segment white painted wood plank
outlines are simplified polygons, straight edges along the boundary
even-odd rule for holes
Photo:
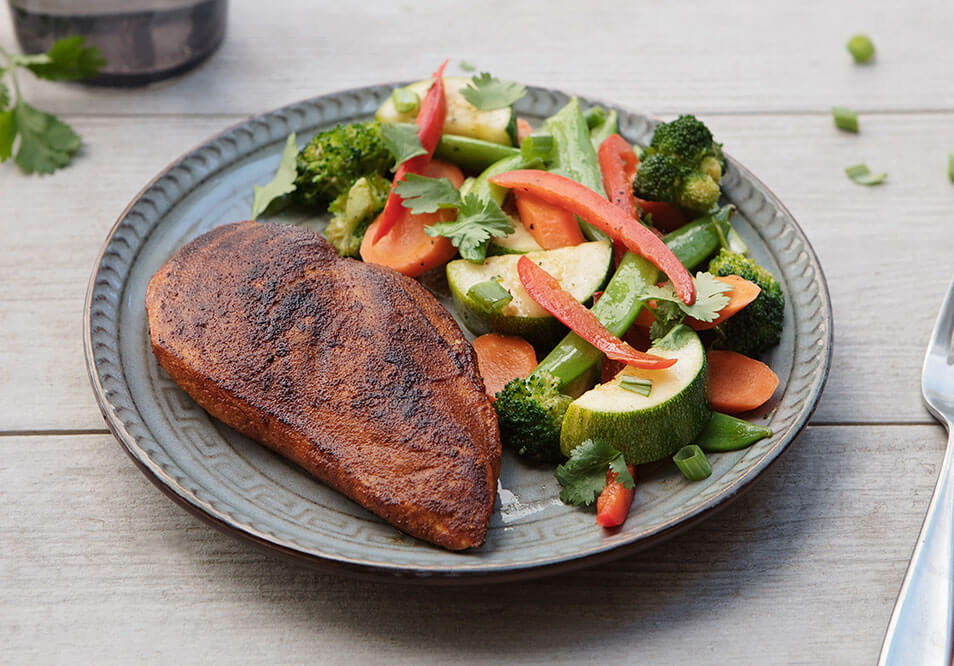
[[[954,23],[954,5],[944,0],[855,0],[776,3],[753,0],[721,3],[698,0],[678,2],[557,1],[512,3],[423,0],[399,4],[382,0],[338,3],[287,0],[279,4],[249,0],[232,0],[226,43],[208,64],[186,77],[138,90],[97,89],[27,82],[25,90],[40,106],[61,112],[112,113],[256,113],[313,95],[380,82],[423,78],[445,59],[464,60],[508,78],[614,100],[629,106],[661,112],[680,111],[824,110],[836,103],[867,109],[954,109],[954,88],[950,84],[949,32],[941,28]],[[876,65],[855,67],[843,45],[857,30],[871,34],[879,50]],[[10,18],[0,11],[0,43],[13,43]]]
[[[578,663],[721,664],[840,664],[873,662],[941,461],[944,435],[940,426],[879,427],[810,427],[754,488],[718,515],[661,546],[597,568],[527,583],[448,590],[355,581],[305,570],[217,532],[187,514],[149,484],[110,436],[2,437],[0,481],[0,635],[5,663],[302,663],[449,663],[453,662]]]
[[[863,115],[861,136],[837,132],[826,115],[706,116],[727,149],[773,188],[801,223],[822,259],[831,288],[835,312],[835,359],[827,390],[816,414],[816,422],[929,421],[919,399],[919,367],[936,311],[954,271],[950,256],[954,241],[954,226],[947,223],[954,205],[954,188],[946,178],[946,154],[954,148],[954,114]],[[0,182],[6,196],[0,197],[0,232],[5,240],[0,256],[0,313],[0,430],[103,428],[87,383],[81,352],[81,307],[88,277],[105,235],[120,211],[143,185],[178,154],[231,123],[236,118],[71,118],[88,143],[87,154],[53,178],[27,178],[6,170]],[[856,186],[843,175],[842,167],[862,160],[891,172],[888,183],[875,189]]]

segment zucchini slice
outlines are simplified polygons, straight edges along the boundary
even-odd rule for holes
[[[649,353],[668,358],[677,358],[677,364],[663,370],[648,370],[626,367],[612,380],[585,393],[570,405],[565,415],[561,433],[561,449],[565,456],[586,439],[602,439],[623,453],[628,464],[640,464],[650,462],[669,456],[694,439],[708,423],[711,413],[706,397],[707,367],[705,351],[696,333],[681,324],[655,344]],[[623,386],[641,383],[644,387],[647,380],[652,383],[648,396]]]
[[[555,344],[566,332],[565,326],[531,299],[520,282],[516,266],[521,254],[506,254],[487,258],[481,265],[462,259],[449,262],[447,266],[447,278],[458,316],[475,335],[492,332],[523,337],[540,348]],[[604,285],[612,270],[612,245],[607,241],[599,241],[546,251],[529,252],[525,254],[560,282],[561,286],[581,302],[587,302]],[[498,312],[488,312],[467,294],[473,285],[495,279],[511,294],[512,300]]]
[[[516,146],[516,115],[511,107],[484,111],[475,107],[462,96],[460,92],[470,81],[470,77],[444,77],[445,93],[447,109],[443,133],[471,137],[495,143]],[[391,124],[396,123],[414,123],[418,111],[404,113],[398,112],[390,95],[377,111],[375,117],[379,122]],[[407,89],[416,92],[422,101],[433,80],[428,79],[408,85]]]
[[[525,254],[531,252],[544,251],[518,218],[508,215],[514,229],[512,233],[502,238],[494,237],[491,238],[488,245],[488,254],[493,255],[516,254]]]

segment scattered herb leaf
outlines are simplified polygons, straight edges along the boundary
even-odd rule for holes
[[[951,182],[954,182],[954,153],[948,155],[948,175]]]
[[[461,90],[461,95],[474,106],[481,110],[488,111],[508,107],[526,94],[526,87],[513,82],[504,82],[485,72],[473,77],[468,85]]]
[[[587,506],[593,503],[606,485],[606,476],[608,469],[612,468],[617,474],[617,481],[623,484],[625,488],[632,489],[635,484],[625,465],[622,454],[610,445],[600,440],[588,439],[573,449],[567,462],[557,467],[555,474],[561,486],[560,498],[564,503],[576,506]]]
[[[466,61],[459,61],[459,68],[463,71],[468,72],[472,72],[476,71],[476,67],[472,64]]]
[[[49,174],[67,165],[78,150],[81,143],[80,137],[67,125],[54,116],[34,108],[22,101],[18,101],[13,110],[13,120],[20,139],[15,161],[24,173]],[[3,139],[0,143],[7,144]]]
[[[287,138],[280,160],[278,168],[272,181],[263,186],[255,185],[251,216],[253,220],[263,214],[272,202],[281,197],[294,191],[295,187],[297,151],[296,137],[295,133],[291,133]]]
[[[395,186],[395,191],[402,199],[402,205],[414,214],[433,213],[442,208],[449,208],[458,207],[461,203],[459,192],[448,178],[432,178],[414,174],[407,174],[404,179]]]
[[[397,166],[411,158],[420,155],[426,155],[427,151],[423,147],[417,133],[418,129],[415,125],[405,124],[381,124],[381,130],[382,140],[389,151],[395,159],[395,164],[392,170],[396,170]]]
[[[503,237],[513,232],[514,228],[510,220],[493,199],[480,197],[474,194],[468,194],[462,199],[456,220],[438,223],[424,228],[429,236],[443,236],[449,238],[454,246],[458,248],[462,257],[477,263],[482,263],[486,255],[486,246],[490,236]]]
[[[10,97],[9,90],[5,84],[0,80],[0,112],[6,109],[10,102]],[[2,75],[2,71],[0,71],[0,75]]]
[[[867,165],[863,164],[853,165],[845,168],[846,175],[857,184],[867,186],[873,186],[883,183],[887,176],[885,172],[876,174],[871,172]]]

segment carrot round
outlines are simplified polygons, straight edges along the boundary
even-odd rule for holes
[[[573,295],[563,289],[557,280],[525,255],[519,258],[517,265],[520,282],[533,300],[582,338],[612,359],[621,361],[634,367],[649,369],[663,369],[674,365],[677,360],[653,355],[638,351],[608,331],[594,313],[577,301]]]
[[[722,293],[729,298],[729,303],[719,311],[717,317],[713,321],[707,322],[690,317],[686,318],[684,322],[694,330],[699,331],[711,329],[725,321],[755,300],[761,291],[758,285],[739,276],[729,275],[715,278],[733,288],[728,291]],[[650,327],[655,320],[651,311],[655,306],[655,301],[649,301],[646,307],[640,311],[634,323],[641,327]]]
[[[360,255],[365,262],[388,266],[406,275],[415,277],[452,259],[458,251],[446,237],[431,237],[425,233],[424,228],[438,222],[454,219],[455,211],[446,209],[434,213],[414,214],[402,206],[398,218],[390,232],[375,242],[375,236],[382,218],[378,217],[369,227],[361,244]],[[456,166],[440,160],[431,160],[424,169],[423,175],[434,178],[448,178],[457,188],[463,183],[463,174]]]
[[[545,250],[578,245],[585,241],[575,215],[564,209],[547,202],[530,194],[522,193],[515,195],[516,204],[521,222],[537,243]]]
[[[779,378],[765,363],[731,351],[717,350],[708,352],[709,378],[709,401],[714,410],[731,414],[746,412],[760,407],[771,398],[779,383]]]
[[[489,181],[495,185],[520,192],[528,192],[572,212],[617,240],[623,241],[631,252],[644,257],[669,277],[679,298],[688,305],[695,302],[695,286],[689,273],[680,261],[658,236],[599,194],[585,186],[559,174],[536,170],[515,170],[495,175]]]
[[[490,333],[477,337],[472,343],[477,356],[478,369],[485,385],[485,391],[493,402],[495,397],[511,380],[528,376],[537,366],[536,354],[532,344],[519,337]]]
[[[628,515],[635,493],[635,489],[626,489],[622,484],[618,482],[616,473],[611,469],[607,471],[606,485],[597,500],[597,522],[600,526],[608,528],[622,525]],[[635,468],[631,465],[626,466],[635,482]]]

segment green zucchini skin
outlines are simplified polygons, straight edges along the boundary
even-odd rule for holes
[[[697,437],[710,420],[711,414],[707,399],[707,363],[705,353],[697,335],[685,333],[687,341],[683,347],[670,354],[658,349],[650,351],[677,358],[686,363],[694,354],[698,361],[698,367],[688,380],[680,384],[676,392],[661,402],[647,405],[648,399],[619,387],[614,381],[598,387],[584,394],[567,408],[561,432],[561,452],[568,456],[575,447],[587,439],[603,440],[622,452],[628,464],[643,464],[670,456]],[[633,404],[631,411],[593,409],[593,403],[611,391],[616,402],[630,400]],[[671,369],[654,371],[638,371],[639,376],[655,376],[659,382],[660,373],[674,372],[675,366]]]

